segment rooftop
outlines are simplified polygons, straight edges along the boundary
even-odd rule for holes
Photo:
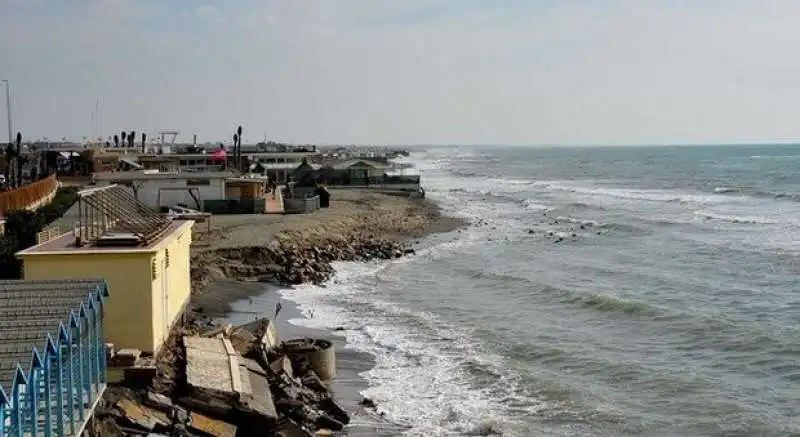
[[[367,159],[351,159],[349,160],[333,163],[333,168],[338,169],[346,169],[352,167],[370,167],[376,169],[389,169],[393,167],[392,165],[374,161]]]
[[[75,236],[72,232],[64,233],[56,237],[42,243],[16,253],[18,257],[32,256],[39,255],[70,254],[133,253],[148,253],[156,251],[167,238],[172,235],[179,234],[186,228],[191,226],[194,222],[190,220],[170,220],[169,228],[159,239],[152,241],[146,245],[133,246],[127,245],[78,245]],[[105,234],[112,238],[118,237],[125,238],[131,238],[130,234],[121,233],[117,234],[110,232]]]
[[[234,177],[234,173],[230,172],[162,172],[144,170],[144,171],[101,172],[99,172],[93,174],[96,181],[129,181],[144,180],[167,179],[224,179]]]
[[[87,303],[95,292],[99,299],[108,295],[105,282],[99,279],[71,279],[69,280],[48,280],[38,281],[16,280],[0,280],[0,387],[11,388],[18,363],[26,373],[31,363],[34,346],[41,353],[45,351],[48,334],[54,342],[58,340],[60,327],[63,323],[65,328],[69,328],[71,311],[79,311],[82,303]]]
[[[126,187],[117,184],[80,191],[77,204],[68,210],[70,223],[63,220],[57,221],[54,227],[48,227],[38,235],[39,244],[17,253],[18,256],[37,255],[54,253],[75,252],[85,253],[89,252],[110,253],[151,252],[164,241],[166,237],[191,226],[191,222],[173,221],[139,202]]]

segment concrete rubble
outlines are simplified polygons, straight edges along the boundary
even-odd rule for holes
[[[180,381],[179,386],[169,395],[154,392],[152,387],[122,391],[110,405],[105,405],[101,420],[114,422],[117,435],[146,436],[209,436],[218,437],[257,436],[308,437],[334,435],[349,423],[350,417],[337,403],[329,389],[331,378],[323,379],[320,374],[331,376],[335,374],[335,362],[332,344],[323,340],[302,339],[279,343],[273,324],[265,319],[237,327],[229,326],[214,329],[201,335],[186,335],[181,338],[185,358],[176,372]],[[109,435],[97,425],[95,435]]]

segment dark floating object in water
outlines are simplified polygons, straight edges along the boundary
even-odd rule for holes
[[[372,409],[376,408],[376,405],[374,401],[366,397],[361,400],[360,405],[367,408],[372,408]]]

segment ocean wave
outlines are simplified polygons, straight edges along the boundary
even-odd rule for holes
[[[748,158],[753,159],[760,159],[781,160],[791,160],[800,159],[800,155],[752,155]]]
[[[666,190],[656,190],[634,189],[589,187],[585,187],[565,185],[551,185],[549,188],[553,190],[572,193],[586,196],[650,202],[677,203],[697,203],[704,204],[730,202],[730,196],[695,194],[683,192]]]
[[[757,191],[756,195],[760,197],[774,198],[774,199],[791,201],[796,202],[800,202],[800,194],[796,193],[785,192],[765,191]]]
[[[714,188],[713,192],[719,194],[740,192],[741,191],[739,188],[731,187],[716,187],[718,188]]]
[[[648,229],[630,224],[622,223],[601,223],[596,225],[596,228],[603,231],[611,231],[619,233],[628,234],[644,235],[650,232]],[[660,224],[673,224],[670,222],[663,222]]]
[[[572,224],[579,225],[583,227],[598,227],[599,223],[595,221],[576,218],[572,217],[564,216],[558,216],[553,219],[561,223],[567,223]]]
[[[537,202],[531,199],[523,199],[520,203],[525,210],[542,211],[551,211],[554,207],[543,204]]]
[[[764,217],[752,217],[729,215],[721,214],[708,211],[698,211],[694,212],[695,216],[705,220],[712,220],[725,222],[735,224],[771,225],[788,224],[788,222],[782,222],[777,220]]]
[[[492,384],[506,377],[500,358],[487,353],[465,328],[449,325],[432,314],[414,311],[392,302],[382,300],[373,293],[375,276],[393,263],[380,264],[337,263],[335,281],[323,288],[305,285],[281,292],[284,297],[295,302],[304,314],[313,315],[313,319],[291,320],[296,324],[329,329],[339,326],[351,327],[343,331],[349,347],[372,354],[376,360],[376,366],[363,374],[370,384],[364,395],[376,401],[388,420],[411,427],[406,436],[449,436],[471,432],[481,436],[483,432],[499,432],[503,435],[524,435],[505,432],[515,421],[496,398],[485,393],[483,388],[474,384],[482,382]]]
[[[568,300],[567,303],[578,303],[596,310],[606,312],[619,312],[631,315],[654,315],[659,314],[660,310],[645,303],[610,296],[598,295],[592,295],[590,296],[576,297]]]

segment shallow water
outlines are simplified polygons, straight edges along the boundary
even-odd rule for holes
[[[420,168],[428,195],[472,223],[465,231],[431,237],[416,256],[387,263],[339,264],[336,281],[324,288],[307,286],[281,292],[313,318],[293,322],[320,327],[344,326],[350,347],[375,354],[376,366],[364,375],[371,385],[366,394],[377,401],[392,420],[413,426],[408,435],[431,436],[491,435],[522,436],[800,436],[800,341],[798,283],[800,230],[800,146],[736,147],[558,149],[446,148],[419,150],[410,157]]]

